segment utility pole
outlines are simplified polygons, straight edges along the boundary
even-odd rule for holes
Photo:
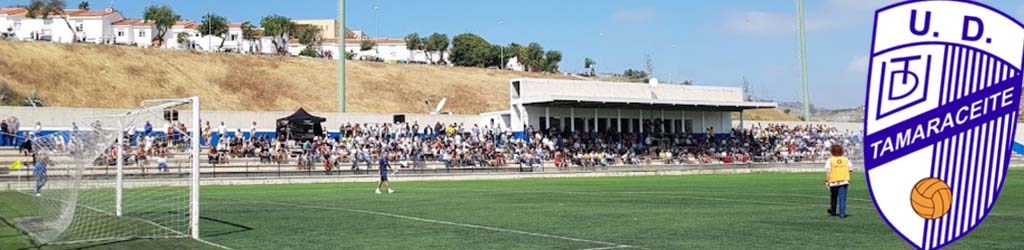
[[[800,52],[801,76],[803,92],[803,121],[810,121],[810,106],[809,87],[806,42],[805,26],[804,7],[804,0],[797,0],[797,5],[798,17]]]
[[[337,18],[338,22],[337,29],[339,29],[341,36],[338,43],[340,52],[338,67],[338,102],[339,112],[342,113],[346,112],[345,99],[345,65],[347,59],[345,55],[347,52],[345,48],[346,33],[344,5],[345,6],[344,0],[338,0],[338,14]]]
[[[499,69],[500,69],[504,70],[505,68],[504,54],[504,50],[505,46],[501,46],[500,49],[501,52],[500,53]],[[504,21],[500,19],[499,19],[498,23],[499,27],[499,30],[501,30],[502,25],[503,27]]]

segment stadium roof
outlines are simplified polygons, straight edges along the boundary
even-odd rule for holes
[[[742,88],[662,84],[652,88],[650,84],[613,82],[545,79],[523,78],[511,80],[513,94],[512,99],[512,104],[535,105],[541,105],[555,107],[600,108],[657,109],[667,109],[711,111],[740,111],[748,109],[775,108],[778,104],[771,102],[751,102],[743,100],[743,93]]]

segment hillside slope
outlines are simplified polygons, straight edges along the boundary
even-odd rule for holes
[[[211,54],[126,47],[0,41],[0,81],[22,94],[37,90],[51,106],[113,108],[135,108],[141,100],[198,95],[204,99],[204,109],[273,111],[292,110],[301,107],[316,111],[336,111],[337,62],[327,60],[222,54]],[[444,96],[449,98],[446,111],[464,114],[471,114],[508,108],[507,81],[517,77],[553,77],[548,75],[469,68],[456,68],[419,65],[392,65],[350,61],[347,65],[347,103],[349,112],[426,112],[431,109],[423,101],[435,103]]]
[[[80,44],[72,45],[36,42],[12,42],[0,40],[0,82],[23,95],[36,90],[50,106],[108,108],[134,108],[144,99],[170,98],[197,95],[203,98],[203,108],[208,110],[289,111],[302,107],[312,111],[335,111],[337,103],[337,62],[328,60],[228,54],[208,54],[192,52]],[[444,111],[460,114],[472,114],[509,109],[508,79],[523,77],[572,78],[568,76],[471,68],[422,65],[402,65],[349,61],[346,66],[348,112],[393,113],[426,113],[433,109],[432,105],[442,98],[449,98]],[[795,120],[794,116],[775,110],[750,111],[746,119]]]

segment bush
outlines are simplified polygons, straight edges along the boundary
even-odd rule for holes
[[[29,95],[29,96],[25,98],[24,105],[24,106],[39,107],[46,107],[47,105],[46,101],[44,100],[43,99],[39,93],[35,91],[32,91]]]
[[[319,57],[319,52],[317,52],[314,48],[310,47],[306,47],[305,49],[301,51],[299,55],[301,56],[314,57]]]
[[[8,84],[4,82],[0,82],[0,105],[17,106],[21,105],[21,101],[24,100],[23,96],[11,88]]]

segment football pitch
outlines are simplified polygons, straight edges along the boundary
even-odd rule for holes
[[[874,209],[861,172],[855,175],[848,202],[849,218],[827,217],[828,194],[823,185],[823,173],[771,173],[763,174],[539,179],[484,181],[443,181],[403,182],[401,176],[394,176],[396,194],[373,194],[373,183],[355,183],[292,185],[203,186],[201,232],[203,240],[234,249],[911,249],[909,245],[891,231]],[[1008,174],[1000,199],[985,222],[970,235],[947,248],[952,249],[1024,249],[1024,169],[1012,169]],[[12,219],[29,213],[30,197],[23,194],[0,192],[0,249],[221,249],[213,245],[186,239],[152,240],[145,239],[66,246],[37,246],[11,227]]]

